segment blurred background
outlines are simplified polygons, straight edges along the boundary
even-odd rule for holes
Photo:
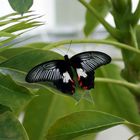
[[[44,42],[53,41],[57,41],[67,39],[80,39],[84,37],[82,30],[84,25],[85,13],[85,9],[78,1],[74,0],[34,0],[34,3],[31,9],[32,10],[37,14],[42,15],[42,17],[38,20],[43,22],[45,24],[44,25],[28,32],[24,34],[21,38],[29,38],[31,39],[25,40],[27,41],[23,43],[28,43],[38,41],[46,41]],[[117,126],[110,129],[106,130],[102,132],[98,135],[97,140],[127,140],[133,134],[124,126]],[[77,45],[73,45],[72,44],[71,49],[73,53],[68,54],[72,55],[78,51],[79,52],[92,50],[96,50],[103,51],[109,54],[109,55],[117,57],[120,56],[120,52],[116,49],[115,51],[111,49],[112,48],[106,46],[98,45],[98,49],[96,43],[93,48],[93,44],[91,45],[87,44],[83,45],[82,43],[82,47]],[[0,16],[2,16],[13,12],[8,2],[8,0],[1,0],[0,11]],[[96,30],[92,35],[92,38],[96,39],[100,39],[106,37],[107,33],[104,28],[100,25],[99,25]],[[114,26],[114,23],[112,18],[109,14],[106,18],[106,20]],[[134,1],[133,10],[137,4],[138,0],[132,0]],[[118,64],[122,67],[123,67],[123,64]],[[132,140],[136,140],[138,138],[136,138]],[[30,38],[30,36],[34,37]]]

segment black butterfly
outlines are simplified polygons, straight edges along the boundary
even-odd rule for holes
[[[103,65],[107,64],[111,62],[111,57],[106,54],[102,52],[96,51],[90,51],[86,52],[80,53],[76,55],[69,59],[67,54],[64,56],[64,60],[53,60],[42,63],[36,66],[30,70],[26,77],[26,81],[30,83],[46,81],[51,81],[57,88],[58,89],[64,93],[73,94],[75,91],[75,82],[73,79],[73,75],[72,68],[74,69],[77,74],[77,77],[79,85],[84,89],[88,90],[89,89],[94,88],[94,70],[99,67]]]

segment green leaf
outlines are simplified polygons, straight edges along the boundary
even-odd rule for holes
[[[5,61],[7,59],[5,57],[1,56],[0,57],[0,63]]]
[[[30,140],[41,140],[45,138],[48,128],[58,119],[63,116],[72,112],[77,111],[75,110],[93,109],[93,104],[88,103],[90,102],[83,101],[76,105],[76,103],[72,98],[58,94],[53,94],[49,91],[46,89],[40,89],[37,94],[38,96],[35,97],[29,104],[26,110],[24,119],[23,123],[25,128],[28,133]]]
[[[47,51],[40,49],[31,49],[33,50],[25,51],[22,53],[17,54],[19,55],[14,56],[6,61],[0,64],[0,67],[5,67],[18,70],[25,72],[27,72],[32,68],[38,64],[46,61],[51,60],[55,58],[56,59],[62,59],[62,56],[56,53],[51,51]],[[9,52],[10,54],[10,51]]]
[[[23,14],[27,12],[29,10],[33,3],[33,0],[19,0],[21,1],[17,0],[8,0],[10,4],[13,9],[14,10],[21,14]]]
[[[20,14],[16,12],[15,13],[11,13],[0,17],[0,20],[4,20],[14,18],[15,16],[18,17],[16,16]],[[28,11],[27,13],[32,13],[32,11]],[[23,15],[22,17],[24,17]]]
[[[7,73],[13,76],[13,74],[17,74],[15,75],[14,76],[14,80],[22,82],[24,84],[26,84],[26,86],[33,86],[34,84],[29,83],[25,83],[25,77],[27,72],[32,68],[37,65],[46,61],[52,60],[55,59],[62,59],[62,56],[56,53],[51,51],[47,51],[43,49],[39,49],[37,48],[35,49],[31,48],[33,49],[28,49],[28,51],[22,49],[20,50],[23,50],[23,53],[18,50],[13,51],[13,53],[11,53],[14,56],[12,57],[11,57],[7,60],[1,63],[0,66],[2,70],[3,73]],[[46,83],[46,88],[50,88],[50,84],[48,83]],[[38,86],[41,86],[41,84],[39,85],[40,84],[36,85],[38,89]],[[15,55],[14,53],[18,53],[19,51],[19,54]],[[53,92],[56,93],[56,90]],[[51,91],[54,89],[50,89]],[[20,78],[22,78],[23,79],[18,79]],[[7,53],[8,55],[8,50]],[[10,50],[9,53],[10,54]],[[27,60],[28,58],[28,62]],[[10,72],[11,70],[11,74]],[[16,77],[17,79],[15,79]]]
[[[16,58],[18,55],[18,58],[20,54],[26,53],[30,51],[34,51],[36,49],[41,49],[47,46],[48,44],[49,43],[38,42],[37,43],[33,43],[23,46],[24,47],[12,48],[6,49],[0,52],[0,61],[1,63],[11,58],[13,59],[16,55]],[[18,68],[16,69],[10,68],[7,66],[8,67],[3,67],[3,64],[1,64],[1,68],[0,68],[2,72],[2,73],[7,74],[12,76],[12,78],[18,82],[23,83],[25,83],[25,80],[26,72],[22,70],[18,70]],[[24,65],[24,61],[23,64],[22,61],[20,62]],[[41,61],[46,61],[44,57],[44,60]],[[44,55],[45,57],[45,54]],[[29,66],[30,68],[30,65]]]
[[[11,13],[7,15],[5,15],[0,17],[0,20],[4,20],[10,17],[18,15],[18,13]]]
[[[72,140],[95,140],[96,136],[96,134],[94,133],[90,133],[92,134],[88,134],[77,137]]]
[[[16,35],[6,32],[0,31],[0,37],[14,37]]]
[[[20,112],[29,102],[32,98],[33,95],[24,87],[18,85],[9,77],[11,76],[5,75],[0,74],[0,92],[1,90],[0,95],[0,104],[7,106],[10,108],[16,113]]]
[[[7,73],[13,76],[13,74],[17,74],[15,75],[14,76],[14,80],[22,82],[25,85],[29,87],[30,86],[34,87],[33,86],[33,85],[37,87],[37,88],[42,85],[40,84],[36,84],[36,85],[29,83],[25,83],[25,78],[27,72],[32,68],[37,65],[46,61],[52,60],[55,59],[62,59],[62,56],[56,53],[51,51],[47,51],[43,49],[37,49],[39,48],[33,49],[26,51],[24,49],[23,53],[19,52],[18,49],[17,52],[20,54],[15,55],[16,51],[15,51],[14,50],[12,55],[14,55],[15,56],[11,57],[7,60],[1,63],[0,66],[2,69],[3,73]],[[51,90],[50,87],[51,85],[48,83],[46,83],[46,88],[47,88],[54,92],[54,93],[58,92],[55,90],[53,91],[53,87]],[[8,55],[8,50],[7,53]],[[27,60],[28,58],[28,62]],[[11,73],[10,71],[11,69]],[[9,52],[10,54],[10,51]]]
[[[27,45],[16,48],[9,48],[2,51],[0,51],[0,56],[5,58],[10,59],[10,58],[23,53],[26,52],[31,51],[29,50],[39,49],[43,49],[41,48],[47,47],[48,43],[42,42],[37,42],[35,43],[27,44]]]
[[[7,29],[1,30],[9,33],[11,33],[24,30],[27,29],[32,28],[37,26],[42,25],[41,23],[36,21],[30,22],[22,21],[24,22],[21,22],[6,28]]]
[[[119,116],[126,119],[127,120],[134,123],[140,124],[140,118],[139,113],[135,99],[131,92],[126,88],[118,85],[106,83],[95,83],[95,88],[96,89],[92,90],[94,102],[95,102],[95,108],[101,111],[110,113],[111,114]],[[121,80],[122,79],[120,76],[120,68],[115,65],[112,64],[108,65],[96,70],[96,77],[104,77]]]
[[[20,123],[17,119],[11,112],[7,111],[1,114],[0,115],[0,140],[29,140],[27,135],[24,129]]]
[[[7,111],[11,111],[12,110],[8,107],[0,104],[0,114],[1,114]]]
[[[0,36],[4,38],[1,39],[0,46],[1,46],[0,51],[4,51],[3,50],[8,48],[9,42],[10,44],[11,47],[11,43],[12,45],[13,43],[12,41],[20,35],[28,31],[28,29],[33,29],[33,27],[36,27],[42,25],[42,23],[34,20],[38,18],[41,17],[34,14],[29,14],[29,12],[24,16],[22,16],[22,17],[15,13],[11,14],[1,17],[0,18],[0,26],[2,29],[0,32]]]
[[[97,111],[83,111],[79,112],[76,112],[59,119],[52,125],[48,131],[47,138],[49,140],[70,140],[79,136],[87,134],[99,132],[103,130],[107,129],[116,125],[117,125],[121,124],[125,122],[125,120],[116,116],[115,116],[105,113]]]
[[[84,27],[84,34],[87,36],[89,36],[92,32],[97,26],[99,23],[99,21],[95,18],[97,17],[94,17],[88,10],[86,13],[86,23]],[[102,16],[103,17],[105,17],[109,11],[110,10],[109,6],[110,8],[108,0],[91,0],[89,4],[95,8]]]
[[[113,10],[116,10],[114,11],[123,15],[124,13],[129,12],[130,14],[132,6],[131,0],[111,0],[113,8]],[[130,16],[130,15],[129,14],[129,16]]]
[[[23,48],[25,47],[17,48],[10,48],[12,47],[4,49],[1,51],[0,49],[0,56],[6,58],[6,59],[10,59],[10,58],[20,54],[21,53],[31,50],[31,48]]]
[[[2,51],[12,46],[8,45],[8,43],[10,43],[19,35],[14,35],[16,36],[10,37],[8,38],[3,40],[0,42],[1,46],[4,46],[0,48],[0,51]]]
[[[137,25],[136,28],[136,36],[139,49],[140,49],[140,25]]]
[[[19,17],[18,13],[16,16],[6,16],[4,17],[8,17],[3,19],[0,18],[1,19],[0,23],[0,27],[1,26],[7,25],[11,23],[15,23],[20,21],[20,22],[24,20],[25,21],[29,21],[30,18],[30,20],[34,19],[39,18],[38,16],[33,14],[29,14],[22,16],[20,15]]]

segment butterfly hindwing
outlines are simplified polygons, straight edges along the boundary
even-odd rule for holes
[[[90,89],[94,87],[94,70],[101,66],[106,64],[110,62],[111,61],[111,57],[104,53],[96,51],[88,51],[90,52],[86,52],[80,53],[74,56],[70,59],[71,63],[75,70],[77,72],[79,85],[85,89]]]
[[[66,92],[71,94],[74,93],[74,83],[72,79],[73,78],[72,73],[70,68],[71,67],[67,65],[66,61],[62,60],[54,60],[50,61],[40,64],[36,66],[30,70],[26,77],[26,81],[30,83],[46,81],[50,81],[53,82],[56,87],[60,90],[65,93]]]

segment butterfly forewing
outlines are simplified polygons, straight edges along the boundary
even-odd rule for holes
[[[61,65],[59,64],[64,64],[64,61],[62,60],[52,60],[54,61],[49,61],[38,65],[34,67],[34,68],[30,70],[26,77],[26,81],[31,83],[35,82],[46,81],[55,81],[61,79],[62,79],[62,75],[59,67]]]
[[[80,53],[72,57],[71,60],[73,66],[79,68],[77,67],[81,68],[87,72],[92,71],[99,67],[108,63],[111,61],[111,57],[104,53],[96,51],[88,51],[90,52],[86,52]]]
[[[70,94],[74,92],[74,84],[72,78],[73,78],[71,70],[66,61],[62,60],[52,60],[54,61],[49,61],[38,65],[34,67],[34,68],[30,70],[26,77],[26,81],[30,83],[38,82],[49,81],[53,82],[56,87],[63,92],[65,92],[70,93]]]
[[[86,52],[80,53],[74,56],[70,59],[71,63],[75,70],[77,72],[79,85],[85,89],[89,89],[94,88],[94,70],[101,66],[106,64],[110,62],[111,61],[111,57],[104,53],[96,51],[88,51],[90,52]]]

